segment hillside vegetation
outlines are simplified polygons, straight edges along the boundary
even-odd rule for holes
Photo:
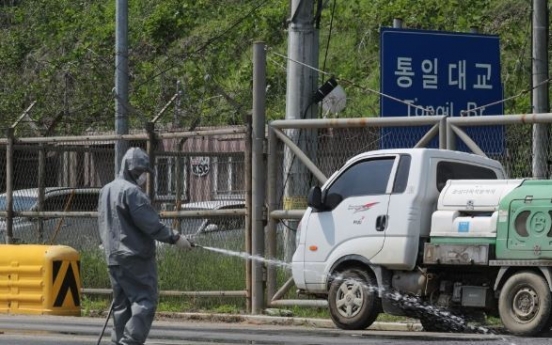
[[[188,128],[193,123],[204,125],[242,124],[242,112],[251,109],[252,65],[252,43],[260,39],[269,45],[267,75],[269,84],[267,105],[269,119],[285,117],[286,61],[279,54],[287,54],[286,23],[289,17],[289,0],[193,0],[129,0],[129,18],[130,103],[138,111],[130,116],[133,128],[141,128],[144,122],[152,119],[175,94],[178,81],[183,94],[178,111],[168,111],[160,121]],[[13,0],[0,2],[0,128],[12,124],[33,101],[38,101],[29,115],[43,126],[57,125],[50,134],[79,133],[86,129],[112,130],[114,121],[114,74],[115,0]],[[531,0],[525,0],[340,0],[324,1],[320,24],[320,68],[350,82],[345,84],[349,104],[340,117],[364,117],[378,115],[379,96],[371,91],[379,89],[379,30],[381,26],[391,26],[394,18],[402,18],[405,26],[411,28],[468,32],[473,25],[482,33],[497,34],[501,37],[502,75],[506,98],[531,87]],[[530,112],[530,92],[505,103],[506,113]],[[235,100],[233,105],[223,94]]]

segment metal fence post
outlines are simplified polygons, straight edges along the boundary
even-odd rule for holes
[[[439,125],[439,148],[442,149],[446,149],[448,145],[447,144],[447,117],[444,117],[440,120]]]
[[[248,115],[246,118],[247,131],[245,135],[245,155],[244,159],[245,169],[245,204],[246,208],[245,223],[245,247],[246,253],[251,254],[252,252],[252,220],[251,216],[252,210],[252,116]],[[246,311],[251,313],[252,309],[252,264],[250,260],[246,260],[245,265],[246,275],[245,279],[246,287]]]
[[[393,21],[393,28],[403,28],[403,20],[400,18],[394,18]]]
[[[549,76],[548,69],[548,15],[547,0],[533,0],[532,17],[532,59],[532,84],[534,88],[532,95],[533,114],[547,113],[549,110],[549,83],[547,80]],[[532,147],[533,154],[532,171],[533,178],[544,179],[548,178],[549,136],[550,136],[549,125],[544,123],[534,123],[532,132],[533,136]]]
[[[252,146],[252,254],[264,258],[264,228],[265,222],[264,215],[265,207],[266,181],[264,161],[265,127],[266,97],[265,93],[266,85],[266,59],[265,44],[262,42],[255,42],[253,49],[253,117],[252,133],[253,135]],[[262,262],[254,261],[252,264],[252,314],[260,314],[264,308],[264,266]]]
[[[45,187],[45,168],[46,164],[45,159],[45,146],[42,142],[40,145],[39,143],[38,160],[38,211],[44,211]],[[43,243],[44,239],[44,224],[43,219],[41,216],[38,220],[39,225],[38,232],[38,237],[39,243]]]
[[[184,199],[189,201],[187,195],[183,195],[184,179],[184,170],[187,169],[187,165],[184,164],[183,159],[186,158],[189,162],[189,157],[183,157],[178,155],[174,157],[174,166],[175,172],[174,176],[175,182],[175,197],[174,210],[178,212],[181,208]],[[173,229],[180,231],[182,222],[181,218],[178,218],[173,221]],[[179,153],[184,152],[185,140],[178,140],[176,146]],[[186,183],[187,189],[188,191],[190,187],[188,182]],[[190,176],[186,176],[187,180]]]
[[[150,160],[150,164],[152,168],[155,166],[155,152],[154,152],[156,145],[155,126],[154,122],[146,122],[146,129],[148,137],[146,150]],[[147,194],[153,204],[155,195],[154,191],[155,189],[154,187],[155,183],[154,176],[148,174],[146,190]]]
[[[453,125],[448,121],[448,117],[446,123],[446,149],[451,150],[455,150],[456,148],[456,136],[452,128]]]
[[[14,164],[13,160],[14,154],[14,128],[8,128],[6,132],[7,139],[6,154],[6,210],[7,214],[6,221],[6,243],[9,244],[13,243],[13,182]]]
[[[268,259],[276,259],[277,249],[277,220],[270,216],[271,212],[277,209],[278,206],[277,201],[277,160],[277,138],[273,129],[270,125],[268,128],[268,142],[267,165],[267,189],[268,193],[267,197],[268,211],[267,235],[268,239]],[[267,270],[267,300],[270,302],[275,294],[277,285],[277,274],[275,266],[269,266]]]

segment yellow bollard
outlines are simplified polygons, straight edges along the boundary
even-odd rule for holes
[[[76,250],[68,246],[52,245],[0,245],[0,313],[23,314],[62,315],[80,316],[81,312],[80,301],[81,281],[80,276],[80,255]]]

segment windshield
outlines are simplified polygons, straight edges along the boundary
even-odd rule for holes
[[[13,198],[13,210],[16,212],[23,211],[27,211],[31,209],[33,205],[37,202],[37,198],[33,197],[19,196],[17,196]],[[0,210],[2,211],[6,211],[6,197],[4,196],[0,196]]]

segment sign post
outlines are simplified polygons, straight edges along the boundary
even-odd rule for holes
[[[380,116],[430,116],[434,115],[457,116],[482,116],[503,114],[503,103],[491,104],[502,99],[503,94],[500,76],[500,53],[498,36],[467,33],[456,33],[388,28],[382,28],[380,36],[380,54],[381,92],[404,102],[382,96],[380,102]],[[499,126],[467,127],[466,132],[481,148],[486,154],[501,154],[504,148],[504,126]],[[382,128],[380,147],[385,148],[413,147],[424,134],[428,128],[406,128]],[[438,139],[433,139],[429,146],[438,148]],[[457,149],[467,151],[467,147],[461,143],[457,143]]]

